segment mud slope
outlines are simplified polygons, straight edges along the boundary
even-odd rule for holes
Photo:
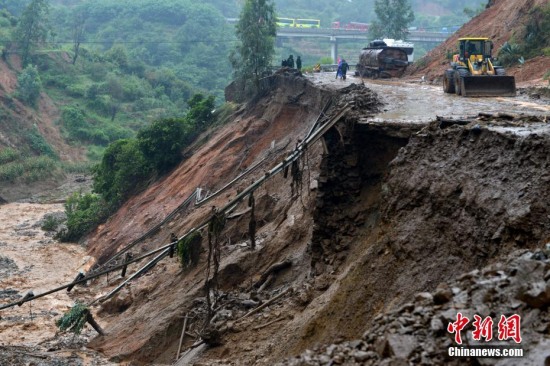
[[[331,213],[321,219],[343,229],[340,234],[335,230],[328,231],[320,242],[329,244],[337,242],[352,253],[347,270],[323,296],[328,303],[321,312],[312,312],[313,320],[296,338],[297,350],[339,338],[350,339],[364,331],[364,325],[377,315],[410,301],[416,292],[434,290],[439,283],[449,281],[459,274],[501,259],[515,249],[542,247],[550,238],[549,208],[546,203],[550,195],[549,157],[550,137],[547,124],[538,124],[532,134],[516,133],[514,128],[479,126],[453,127],[441,130],[436,123],[413,136],[383,171],[383,179],[374,186],[372,179],[364,179],[359,200],[352,207],[348,204],[334,206],[331,211],[343,212],[349,215],[362,206],[365,210],[352,215],[361,218],[354,221],[357,228],[350,237],[342,223],[335,225]],[[387,142],[384,149],[376,148],[383,155],[378,157],[366,148],[357,148],[361,169],[356,176],[367,177],[381,168],[373,167],[368,156],[381,164],[389,151]],[[393,151],[403,145],[403,141],[393,138]],[[359,142],[364,146],[365,136],[360,135]],[[379,137],[375,140],[380,145],[384,139]],[[328,251],[322,246],[325,257]]]
[[[522,28],[527,24],[531,16],[530,12],[534,7],[546,5],[547,0],[529,0],[525,1],[507,0],[496,0],[493,5],[467,23],[444,42],[427,54],[424,59],[426,62],[421,63],[422,66],[415,65],[409,73],[419,77],[423,75],[429,80],[438,82],[445,69],[448,68],[447,51],[456,52],[456,45],[459,38],[464,37],[487,37],[493,40],[495,45],[495,55],[504,42],[509,41],[514,32],[521,32]],[[536,79],[541,79],[550,68],[550,56],[541,56],[527,61],[523,67],[518,67],[507,70],[509,75],[514,75],[517,82]]]
[[[548,124],[532,116],[508,121],[478,119],[468,125],[440,128],[439,123],[367,122],[379,105],[376,95],[363,86],[353,85],[338,90],[317,88],[303,78],[284,71],[272,78],[272,91],[237,112],[233,123],[212,132],[206,144],[195,147],[192,155],[168,176],[131,200],[88,240],[90,253],[102,262],[165,217],[199,186],[214,192],[245,169],[261,161],[261,167],[205,206],[191,209],[165,224],[157,234],[132,249],[134,255],[167,242],[171,231],[180,236],[212,214],[210,209],[224,204],[282,160],[306,133],[330,99],[332,103],[328,118],[346,104],[352,108],[327,133],[322,143],[313,144],[289,175],[278,174],[254,192],[257,249],[247,248],[251,209],[246,201],[239,204],[222,232],[218,303],[212,325],[220,333],[219,343],[210,331],[207,339],[217,347],[201,345],[186,353],[177,365],[202,364],[270,365],[319,344],[359,338],[376,315],[399,307],[419,291],[433,291],[440,282],[448,282],[458,274],[498,261],[517,248],[536,248],[550,239],[548,198],[550,194],[549,156],[550,140]],[[163,261],[114,299],[94,309],[108,336],[95,338],[89,346],[116,361],[131,360],[135,365],[174,363],[185,313],[191,317],[183,349],[190,348],[205,316],[204,286],[206,254],[202,254],[198,266],[182,268],[175,259]],[[276,297],[277,302],[243,319],[249,309]],[[288,263],[269,277],[267,271],[272,265]],[[103,279],[92,285],[99,291],[107,290]],[[121,282],[117,277],[107,287]]]
[[[118,247],[125,245],[162,219],[188,197],[199,186],[208,191],[215,191],[237,176],[246,168],[265,159],[257,171],[238,182],[225,193],[201,208],[191,209],[163,227],[157,235],[132,249],[133,254],[167,242],[171,231],[180,236],[209,216],[212,206],[222,207],[229,199],[283,159],[306,133],[334,93],[316,88],[304,78],[282,73],[272,79],[272,92],[237,112],[233,123],[223,127],[211,134],[207,143],[197,148],[190,157],[168,176],[125,204],[118,213],[88,240],[91,253],[102,261],[112,255]],[[97,339],[90,345],[116,360],[130,358],[142,364],[149,364],[153,361],[164,364],[173,363],[185,311],[198,311],[194,327],[198,330],[204,281],[206,254],[202,254],[198,267],[182,269],[176,260],[161,263],[147,276],[137,281],[124,296],[125,306],[108,305],[109,310],[100,309],[100,320],[106,327],[109,336]],[[311,199],[307,192],[307,183],[303,199],[292,195],[290,180],[278,175],[255,192],[257,228],[257,250],[251,251],[242,245],[247,239],[249,214],[229,221],[224,236],[220,269],[220,287],[224,292],[249,287],[251,279],[279,258],[295,257],[295,271],[291,271],[298,281],[308,271],[309,263],[302,255],[312,222],[302,209]],[[311,148],[311,156],[320,156],[320,145]],[[236,208],[235,212],[246,212],[247,206],[245,202]],[[319,159],[313,158],[308,163],[312,166],[319,163]]]

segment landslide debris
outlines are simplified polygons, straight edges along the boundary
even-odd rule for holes
[[[335,365],[465,365],[507,365],[522,364],[545,365],[550,361],[550,314],[548,310],[550,303],[550,242],[544,249],[535,251],[519,250],[512,253],[503,261],[462,274],[454,280],[440,283],[434,292],[419,292],[397,309],[379,314],[373,320],[360,339],[313,348],[296,357],[277,364],[292,366]],[[449,357],[449,347],[477,346],[489,347],[522,348],[526,357],[519,358]],[[509,317],[515,314],[521,314],[521,344],[517,344],[513,339],[498,340],[498,324],[502,316]],[[484,318],[489,315],[495,323],[491,341],[473,340],[474,314]],[[463,344],[459,346],[454,339],[455,335],[447,331],[448,324],[456,322],[459,312],[471,321],[461,333]]]
[[[279,174],[255,191],[256,250],[250,251],[251,209],[248,198],[235,207],[223,232],[216,311],[208,335],[202,331],[206,302],[204,291],[206,252],[201,254],[198,266],[181,266],[176,259],[162,261],[111,300],[94,309],[94,315],[108,334],[88,344],[115,362],[127,361],[137,364],[171,364],[175,360],[185,316],[190,317],[180,365],[198,362],[203,365],[236,364],[270,365],[307,349],[316,349],[309,359],[333,362],[382,362],[399,364],[400,360],[387,358],[396,353],[396,343],[407,345],[408,360],[427,359],[436,364],[440,348],[427,356],[418,351],[420,345],[430,346],[431,313],[453,310],[467,287],[456,275],[498,262],[519,248],[537,248],[547,242],[550,235],[546,202],[549,198],[549,131],[544,118],[515,115],[483,115],[459,121],[436,121],[430,124],[369,122],[368,117],[381,107],[377,96],[360,84],[339,90],[317,88],[294,74],[280,73],[271,80],[272,89],[261,98],[235,112],[235,122],[211,132],[210,139],[174,171],[140,195],[129,200],[114,217],[89,238],[89,251],[103,261],[171,213],[198,187],[213,193],[251,166],[259,167],[204,206],[180,212],[132,250],[137,255],[169,242],[172,232],[180,236],[212,214],[212,206],[221,207],[291,153],[316,120],[322,123],[347,104],[352,109],[327,132],[323,142],[309,146],[294,172]],[[526,291],[532,295],[520,299],[522,312],[539,301],[540,283]],[[357,341],[371,324],[375,332],[382,332],[382,354],[368,337]],[[122,281],[119,277],[90,283],[95,293],[112,288]],[[405,318],[409,333],[390,333],[395,319]],[[420,293],[422,313],[403,306]],[[464,309],[477,310],[478,298],[467,297]],[[315,344],[333,344],[336,339],[351,340],[328,349]],[[446,283],[449,290],[437,295],[439,283]],[[199,334],[211,345],[198,345]],[[482,302],[488,307],[501,297]],[[483,284],[485,271],[475,279]],[[508,278],[514,276],[502,268]]]
[[[279,73],[270,82],[273,89],[253,104],[236,112],[234,124],[223,127],[168,177],[128,203],[90,239],[90,250],[104,259],[177,207],[199,185],[215,191],[245,168],[263,160],[262,167],[205,206],[180,214],[135,251],[144,251],[167,242],[171,232],[184,233],[208,216],[212,206],[221,206],[280,161],[310,129],[313,122],[331,114],[324,108],[330,100],[336,110],[347,104],[353,109],[325,134],[324,143],[311,146],[299,164],[299,174],[278,175],[255,192],[256,250],[249,251],[250,208],[245,201],[237,206],[223,233],[217,310],[208,342],[221,345],[192,347],[205,315],[203,294],[205,253],[196,267],[180,268],[176,262],[162,262],[133,285],[121,300],[101,313],[98,321],[106,326],[107,336],[94,339],[90,346],[116,360],[131,360],[140,364],[173,362],[186,313],[194,319],[188,325],[191,336],[185,338],[182,365],[199,361],[206,366],[238,361],[244,364],[269,365],[318,344],[331,344],[336,339],[357,339],[378,314],[392,312],[420,292],[434,291],[439,283],[451,283],[458,273],[467,272],[499,260],[519,248],[536,248],[549,238],[548,209],[543,203],[550,198],[548,167],[549,133],[544,118],[502,115],[482,115],[462,123],[436,121],[430,124],[368,122],[367,117],[379,108],[378,98],[360,84],[337,91],[316,88],[294,74]],[[289,260],[292,264],[267,281],[266,272],[272,265]],[[248,311],[274,299],[272,304],[241,320]],[[264,277],[267,285],[252,286]],[[274,154],[264,153],[275,144]]]

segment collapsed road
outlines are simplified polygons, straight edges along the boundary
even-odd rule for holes
[[[329,99],[336,105],[352,104],[352,110],[327,132],[323,143],[310,146],[295,175],[286,179],[282,173],[255,190],[256,250],[250,251],[248,238],[250,215],[245,201],[235,208],[237,215],[224,227],[220,266],[218,311],[213,324],[220,332],[220,344],[214,348],[204,344],[193,348],[204,312],[205,253],[196,267],[183,268],[175,261],[163,261],[108,302],[92,308],[107,335],[96,337],[88,346],[115,362],[130,361],[136,364],[172,364],[176,358],[184,319],[193,318],[186,326],[190,335],[183,338],[183,357],[178,364],[254,364],[269,365],[317,345],[360,338],[375,317],[401,307],[418,292],[434,291],[438,285],[490,262],[498,262],[518,248],[541,248],[549,238],[548,207],[540,204],[548,198],[548,104],[543,100],[531,101],[523,97],[474,99],[452,97],[432,85],[366,81],[368,89],[358,85],[361,81],[350,77],[347,82],[333,79],[333,72],[305,78],[283,71],[273,77],[272,89],[254,105],[238,110],[232,123],[214,131],[205,145],[195,146],[193,155],[169,175],[126,203],[114,217],[87,239],[88,251],[96,258],[108,258],[170,213],[199,186],[215,191],[257,161],[268,157],[255,175],[237,183],[210,204],[219,208],[281,161],[307,133]],[[182,234],[203,221],[212,207],[203,207],[177,216],[153,237],[135,249],[139,253],[167,243],[171,232]],[[121,281],[96,281],[86,288],[86,292],[106,293]],[[462,121],[442,128],[437,115]],[[290,263],[283,268],[272,275],[269,271],[276,263]],[[285,154],[267,154],[287,145]],[[5,344],[18,345],[17,340],[2,340]],[[259,309],[248,316],[251,307]]]

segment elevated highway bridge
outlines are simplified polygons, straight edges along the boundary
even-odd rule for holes
[[[339,41],[352,40],[364,40],[365,44],[372,39],[367,31],[325,28],[278,28],[277,33],[277,38],[281,39],[290,38],[328,38],[331,43],[331,56],[334,61],[337,59],[338,53],[338,45]],[[410,31],[407,40],[408,42],[419,43],[428,43],[434,45],[444,42],[452,33],[438,32]]]

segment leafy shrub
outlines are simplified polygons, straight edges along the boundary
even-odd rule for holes
[[[58,326],[61,331],[69,330],[71,332],[76,334],[80,334],[86,323],[88,318],[89,310],[84,304],[77,302],[74,306],[59,319],[56,321],[56,325]]]
[[[26,133],[26,137],[32,150],[38,154],[45,155],[51,158],[55,159],[59,158],[57,154],[49,143],[45,139],[39,131],[35,124],[32,129]]]
[[[59,221],[54,215],[47,215],[44,219],[43,224],[42,222],[41,229],[44,231],[50,232],[55,231],[58,227],[60,223],[60,219]]]
[[[60,232],[56,237],[62,241],[75,241],[88,233],[107,218],[109,212],[106,203],[100,195],[91,193],[89,194],[82,194],[76,192],[68,198],[64,206],[67,217],[67,229]]]
[[[195,231],[186,237],[178,241],[176,247],[177,254],[180,260],[180,263],[184,266],[192,265],[194,266],[198,263],[200,254],[200,248],[202,237],[199,231]]]
[[[115,142],[109,145],[106,149],[100,164],[94,168],[94,191],[102,195],[111,209],[115,209],[133,193],[138,189],[143,186],[146,180],[150,177],[152,170],[150,163],[144,156],[138,145],[137,141],[133,139],[123,139]]]
[[[41,180],[52,176],[56,174],[58,170],[58,165],[56,160],[46,156],[39,156],[37,157],[28,157],[24,159],[15,160],[0,166],[0,181],[11,182],[16,182],[20,181],[29,183]]]
[[[181,159],[181,153],[186,135],[186,129],[185,127],[186,119],[182,118],[170,118],[156,121],[146,128],[139,131],[137,137],[138,143],[144,157],[161,173],[166,172],[178,163]]]
[[[37,157],[30,157],[24,160],[23,165],[24,169],[24,173],[22,176],[22,180],[28,183],[42,180],[46,178],[54,176],[58,170],[58,166],[56,161],[51,158],[47,156],[39,156]]]
[[[18,86],[16,94],[17,98],[27,104],[31,106],[35,106],[41,91],[42,85],[40,77],[36,66],[28,65],[20,74],[18,77]]]
[[[213,112],[215,105],[214,100],[215,100],[214,96],[210,96],[206,99],[201,93],[194,95],[188,102],[190,109],[188,112],[186,117],[188,121],[190,121],[197,130],[202,130],[206,128],[212,124],[213,120]]]
[[[9,182],[15,182],[16,179],[20,177],[24,174],[24,168],[23,164],[19,161],[14,161],[0,166],[0,181]]]
[[[505,42],[501,48],[499,49],[498,56],[500,63],[504,66],[511,66],[517,63],[521,56],[522,51],[520,45],[516,44]]]
[[[105,55],[107,60],[108,60],[114,63],[123,70],[127,68],[129,63],[127,51],[125,47],[121,45],[114,45]]]
[[[89,99],[88,104],[87,102],[88,107],[94,110],[100,114],[104,116],[111,116],[116,104],[113,99],[110,95],[100,94],[102,95],[96,95],[96,97],[92,99]]]
[[[66,129],[70,137],[74,139],[80,140],[84,140],[88,137],[87,128],[87,123],[83,111],[77,107],[69,106],[63,108],[61,116],[64,128]]]
[[[11,162],[15,160],[19,159],[20,155],[17,151],[11,148],[5,148],[1,150],[0,151],[0,164],[3,164]]]
[[[72,83],[66,86],[66,90],[68,94],[69,95],[73,97],[80,98],[82,98],[86,96],[88,88],[85,85]]]
[[[131,102],[152,94],[152,88],[148,83],[141,80],[134,76],[123,79],[122,83],[122,89],[123,101]]]

